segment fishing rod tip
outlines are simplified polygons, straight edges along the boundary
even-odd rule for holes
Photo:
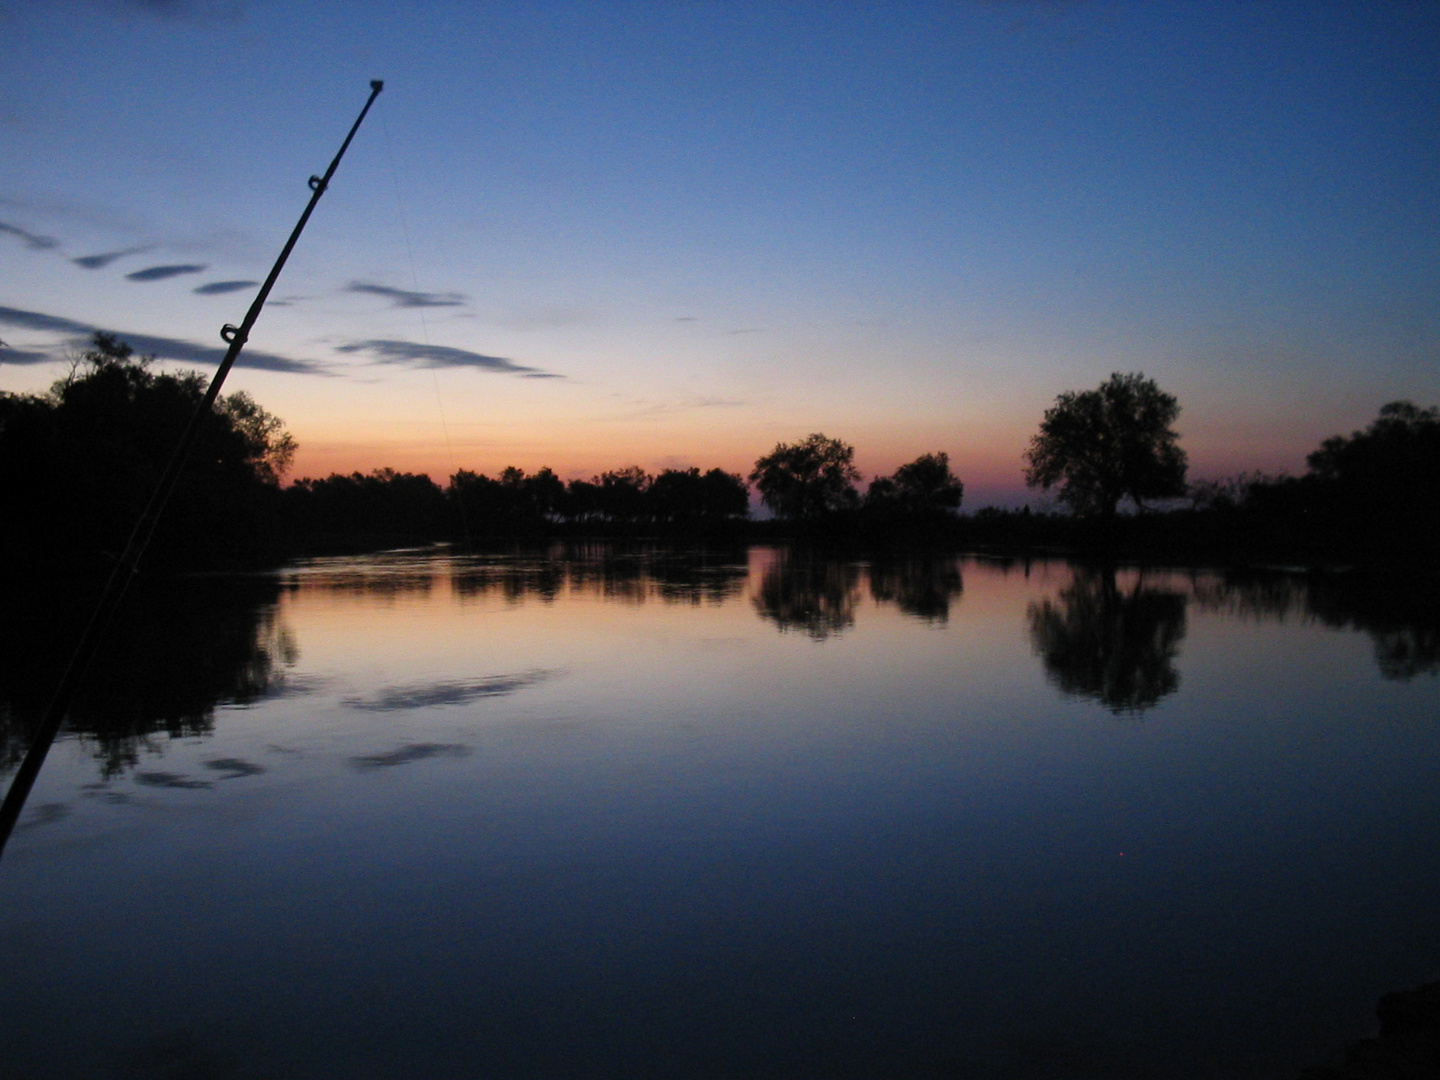
[[[383,80],[371,80],[370,85],[373,91],[377,93],[383,90],[384,85]]]

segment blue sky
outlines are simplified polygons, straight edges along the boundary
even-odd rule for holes
[[[272,4],[233,0],[0,4],[0,359],[0,390],[43,389],[87,327],[110,328],[177,363],[218,357],[218,325],[240,319],[262,277],[376,77],[387,83],[294,256],[231,381],[285,419],[301,444],[297,475],[389,465],[432,472],[549,465],[569,477],[627,465],[747,468],[774,445],[818,430],[850,441],[866,474],[885,472],[925,451],[947,450],[973,505],[1023,500],[1021,452],[1056,393],[1096,385],[1112,371],[1144,371],[1179,396],[1193,477],[1257,468],[1297,470],[1322,437],[1364,425],[1388,399],[1440,402],[1440,7],[1427,4],[1002,2],[798,3]]]

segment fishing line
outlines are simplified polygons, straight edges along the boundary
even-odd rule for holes
[[[397,167],[386,116],[386,110],[382,108],[379,112],[390,168],[397,206],[412,282],[412,289],[416,294],[420,293],[413,251]],[[456,470],[459,470],[458,459],[453,447],[438,379],[436,368],[432,365],[430,369],[446,451]],[[458,507],[466,546],[470,547],[470,533],[463,500],[457,496],[456,502]],[[427,352],[431,347],[423,303],[416,306],[422,329],[422,335]]]

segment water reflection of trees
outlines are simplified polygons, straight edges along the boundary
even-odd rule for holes
[[[1120,587],[1113,569],[1078,569],[1070,585],[1060,591],[1058,598],[1031,604],[1027,612],[1032,646],[1043,662],[1047,678],[1064,693],[1098,700],[1116,714],[1140,714],[1177,690],[1181,679],[1175,663],[1186,628],[1186,596],[1179,592],[1146,585],[1141,575],[1127,588]]]
[[[784,631],[799,631],[818,641],[843,632],[854,625],[862,589],[862,573],[859,565],[798,550],[781,550],[763,567],[753,600],[758,613]],[[868,569],[869,592],[876,604],[892,604],[905,613],[927,622],[943,623],[948,619],[953,601],[963,592],[963,582],[957,558],[950,556],[916,554],[875,560]]]
[[[444,558],[438,549],[410,549],[365,556],[343,556],[319,558],[305,561],[286,570],[283,578],[290,590],[311,589],[358,594],[383,602],[406,596],[428,595],[434,587],[438,571],[437,560]]]
[[[842,632],[854,625],[858,594],[859,569],[851,563],[786,551],[779,553],[774,562],[764,568],[752,601],[761,617],[773,621],[782,632],[799,631],[818,641]]]
[[[1440,673],[1440,582],[1424,577],[1374,577],[1342,574],[1307,577],[1277,574],[1231,575],[1195,583],[1195,597],[1204,609],[1278,621],[1313,620],[1331,628],[1366,632],[1372,640],[1377,667],[1384,678],[1405,682],[1420,675]]]
[[[211,733],[217,706],[250,702],[279,688],[285,666],[295,661],[295,645],[277,614],[278,583],[267,577],[137,583],[118,614],[70,710],[67,727],[91,743],[107,777],[137,763],[141,750],[157,735],[184,737]],[[0,628],[0,761],[6,769],[16,767],[57,684],[93,597],[28,587],[10,589],[10,611]]]
[[[741,594],[747,572],[744,550],[673,550],[658,546],[625,546],[599,543],[556,545],[544,551],[505,556],[480,556],[454,560],[451,567],[452,588],[465,599],[499,598],[511,604],[534,598],[547,603],[562,595],[589,596],[620,603],[641,604],[652,600],[681,604],[721,603]]]
[[[877,603],[893,603],[903,612],[928,622],[945,623],[948,619],[952,602],[963,592],[963,582],[957,558],[924,554],[914,554],[904,558],[878,559],[870,565],[870,587],[872,596]]]

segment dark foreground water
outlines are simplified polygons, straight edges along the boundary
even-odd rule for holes
[[[1440,977],[1440,616],[1422,591],[1392,586],[955,559],[849,564],[765,549],[707,556],[575,549],[492,559],[425,551],[303,564],[273,579],[198,583],[140,599],[43,773],[0,868],[0,1077],[968,1078],[1286,1078],[1337,1058],[1344,1044],[1370,1032],[1377,995]],[[47,690],[46,623],[14,612],[7,621],[0,716],[12,758]]]

